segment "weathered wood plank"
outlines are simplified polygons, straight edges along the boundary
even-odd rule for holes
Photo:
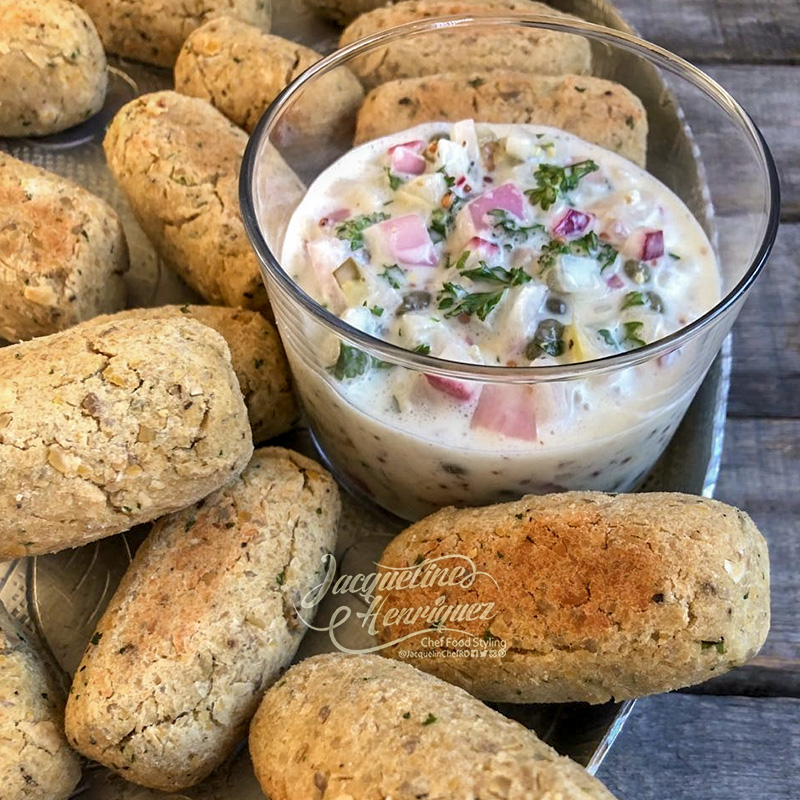
[[[797,522],[800,517],[800,420],[728,419],[723,459],[716,495],[719,499],[737,506],[748,512],[768,540],[770,552],[772,592],[772,617],[771,630],[761,657],[800,662],[800,627],[797,623],[800,604],[800,588],[797,577],[800,572],[800,538],[797,534]],[[777,675],[762,676],[765,681],[775,682]],[[787,679],[787,692],[792,680],[790,675]]]
[[[800,16],[796,0],[765,0],[755,3],[749,0],[621,0],[615,0],[615,4],[642,36],[698,63],[721,61],[782,63],[800,61]]]
[[[681,693],[711,695],[734,695],[758,697],[791,697],[800,698],[800,660],[783,659],[759,655],[747,664],[724,675],[696,686],[683,689]]]
[[[761,699],[730,697],[705,697],[670,694],[641,700],[597,774],[619,798],[626,800],[682,800],[691,798],[788,800],[797,797],[797,776],[800,771],[800,701],[793,699]]]
[[[734,327],[733,365],[729,412],[733,416],[800,417],[800,224],[784,224],[780,229],[773,254],[764,271],[754,287]]]
[[[709,66],[706,71],[735,97],[749,113],[761,130],[770,148],[777,165],[782,189],[782,217],[788,220],[800,220],[800,66]],[[718,207],[724,212],[724,206],[742,192],[741,180],[737,181],[737,161],[731,154],[730,128],[726,129],[719,124],[719,113],[698,96],[683,98],[683,104],[686,110],[710,173],[730,180],[731,190],[720,192],[716,198]]]

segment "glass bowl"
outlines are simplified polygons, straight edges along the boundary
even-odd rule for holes
[[[739,104],[707,75],[671,53],[635,37],[589,23],[565,22],[548,16],[500,16],[484,14],[414,22],[365,38],[323,59],[294,81],[271,105],[250,139],[241,171],[240,198],[246,228],[257,253],[295,381],[320,452],[342,483],[400,517],[413,521],[443,506],[485,505],[529,494],[573,489],[629,491],[640,485],[670,440],[767,259],[778,228],[779,190],[774,163],[759,131]],[[589,39],[595,75],[620,82],[640,97],[649,115],[648,170],[677,194],[697,217],[715,247],[721,271],[722,301],[678,332],[638,349],[581,364],[533,367],[489,366],[452,362],[405,350],[349,326],[300,289],[282,268],[281,254],[288,221],[304,190],[285,172],[287,163],[306,185],[352,147],[355,117],[318,102],[320,96],[337,91],[344,70],[366,56],[379,59],[385,46],[403,46],[412,38],[429,37],[427,48],[447,47],[447,37],[478,35],[489,26],[502,31],[511,40],[524,29],[536,28]],[[373,393],[368,382],[347,379],[334,367],[343,348],[349,356],[386,369],[387,379],[403,386],[430,376],[463,383],[500,415],[527,406],[547,420],[530,441],[452,424],[459,410],[444,403],[401,407],[388,392]],[[580,397],[603,397],[603,403],[583,407]],[[425,433],[415,423],[425,414]]]

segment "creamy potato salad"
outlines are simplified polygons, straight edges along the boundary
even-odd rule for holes
[[[654,177],[620,157],[557,129],[523,125],[483,125],[467,120],[455,124],[433,123],[371,142],[349,152],[317,179],[296,211],[286,235],[282,264],[303,289],[350,325],[402,347],[450,361],[482,365],[541,366],[592,360],[641,347],[678,330],[711,308],[720,298],[719,274],[713,251],[700,225],[680,200]],[[669,391],[681,382],[680,370],[665,362],[593,380],[525,385],[475,382],[394,367],[344,343],[327,342],[331,396],[325,399],[324,421],[315,425],[325,447],[350,447],[352,464],[374,465],[400,457],[414,458],[414,444],[436,450],[439,468],[427,476],[428,490],[417,489],[412,517],[444,503],[484,502],[506,493],[543,488],[629,488],[651,464],[678,421],[692,393]],[[390,468],[368,466],[351,476],[375,495],[397,495],[397,477]],[[630,429],[662,413],[667,415],[644,446],[641,435],[633,454]],[[314,397],[304,397],[314,418]],[[626,414],[626,421],[613,421],[615,411]]]

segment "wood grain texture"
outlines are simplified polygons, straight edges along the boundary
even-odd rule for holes
[[[800,62],[800,11],[796,0],[766,0],[756,3],[744,0],[642,0],[616,0],[616,4],[633,26],[646,38],[698,63],[719,61],[728,62],[779,63]]]
[[[640,700],[613,748],[598,772],[598,776],[620,800],[688,800],[696,798],[712,798],[716,800],[789,800],[797,797],[797,777],[800,772],[800,699],[762,699],[731,697],[707,697],[670,694]]]
[[[705,71],[731,93],[752,117],[764,136],[778,167],[782,193],[782,219],[787,220],[800,220],[800,67],[779,66],[724,65],[706,67]],[[698,141],[707,158],[718,158],[726,153],[729,133],[720,131],[718,126],[709,125],[711,130],[698,124]],[[736,174],[736,164],[730,161],[727,166],[732,176]],[[796,12],[800,19],[800,3]]]
[[[747,666],[682,693],[648,698],[640,702],[598,774],[622,800],[643,800],[695,798],[787,800],[797,797],[800,766],[800,709],[800,696],[800,631],[798,627],[800,550],[797,522],[800,517],[800,224],[783,224],[771,260],[745,306],[734,330],[734,356],[729,418],[717,497],[749,511],[769,541],[772,567],[772,630],[762,653]],[[778,164],[783,196],[782,219],[800,222],[800,7],[797,0],[669,0],[616,0],[616,4],[643,36],[699,64],[742,103],[762,131]],[[694,125],[705,159],[724,163],[727,142],[700,103]],[[737,166],[731,162],[727,180],[734,186]]]
[[[750,514],[768,541],[772,573],[772,622],[770,634],[761,655],[796,662],[800,661],[800,627],[797,622],[800,605],[800,590],[797,577],[800,570],[800,539],[797,521],[800,517],[800,420],[729,419],[726,429],[725,447],[716,497],[743,509]],[[774,682],[774,672],[769,679]]]
[[[791,697],[800,698],[800,660],[779,658],[759,655],[746,665],[724,675],[693,687],[684,688],[681,693],[715,695],[736,695],[758,697]]]
[[[734,326],[733,365],[729,412],[730,416],[800,418],[800,224],[784,224],[780,229],[773,253]],[[733,446],[730,440],[726,446]]]

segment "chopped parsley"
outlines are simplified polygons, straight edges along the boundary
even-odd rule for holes
[[[618,257],[618,253],[613,246],[600,240],[596,233],[592,231],[582,237],[568,241],[553,239],[545,245],[539,257],[538,262],[542,272],[553,266],[558,255],[572,255],[593,258],[599,262],[601,273],[606,269],[614,264]]]
[[[418,345],[414,348],[413,352],[424,355],[429,355],[431,350],[430,344],[423,343]]]
[[[451,264],[449,254],[447,257],[446,269],[450,269],[451,267],[459,271],[463,270],[466,266],[466,263],[470,255],[470,251],[466,250],[461,253],[461,254],[455,264]]]
[[[718,654],[724,654],[725,652],[724,640],[717,641],[701,641],[701,650],[705,651],[710,649],[715,648]]]
[[[544,226],[538,223],[534,223],[528,226],[521,225],[514,216],[502,209],[495,209],[488,212],[490,216],[494,219],[493,227],[504,232],[514,238],[524,238],[535,232],[543,232],[546,230]]]
[[[608,345],[613,347],[617,347],[617,341],[608,329],[598,329],[598,334],[604,341]]]
[[[462,286],[446,281],[437,298],[439,309],[445,311],[444,317],[449,318],[465,314],[469,316],[476,315],[483,322],[500,301],[505,293],[505,288],[494,291],[469,293]]]
[[[336,362],[331,369],[333,376],[338,380],[350,379],[361,376],[370,369],[372,362],[372,357],[368,354],[355,347],[340,342],[340,348],[339,355]]]
[[[281,571],[276,577],[276,581],[277,585],[281,586],[284,585],[286,579],[285,572],[286,571]]]
[[[369,310],[374,316],[381,317],[383,314],[385,309],[382,307],[377,305],[373,305]]]
[[[581,179],[587,175],[598,170],[598,166],[593,160],[587,160],[565,167],[561,167],[551,164],[541,164],[534,175],[537,184],[537,188],[524,191],[533,205],[539,205],[545,212],[556,202],[560,194],[564,195],[576,189]]]
[[[406,182],[402,178],[391,172],[390,168],[386,167],[385,170],[391,190],[395,191]]]
[[[642,330],[644,326],[642,322],[637,321],[625,322],[619,327],[617,337],[607,329],[602,329],[598,330],[598,334],[608,346],[630,350],[645,346],[646,342],[641,337]]]
[[[359,377],[374,367],[381,369],[392,368],[392,364],[378,359],[353,346],[340,342],[339,355],[335,364],[328,369],[337,380],[351,379]]]
[[[377,276],[384,279],[385,279],[394,290],[400,288],[401,282],[404,280],[405,274],[401,268],[396,264],[392,265],[384,265],[384,271]]]
[[[633,349],[645,346],[646,342],[641,338],[642,330],[644,326],[642,322],[634,321],[621,324],[623,335],[621,339],[622,344],[628,349]]]
[[[428,713],[427,717],[422,723],[423,726],[427,726],[436,722],[438,718],[432,713]]]
[[[439,237],[433,241],[440,241],[446,238],[448,233],[448,229],[452,223],[452,215],[442,208],[435,208],[431,215],[431,221],[428,229],[432,236]]]
[[[483,261],[479,261],[479,267],[467,270],[461,270],[459,274],[474,281],[486,281],[500,283],[506,286],[517,286],[529,282],[532,278],[522,267],[516,267],[508,270],[500,266],[490,267]]]
[[[659,295],[651,291],[644,292],[632,291],[625,296],[621,309],[624,310],[632,307],[641,306],[652,310],[659,313],[664,312],[664,305]]]
[[[445,180],[446,185],[448,188],[452,188],[457,180],[454,177],[449,175],[446,171],[444,167],[440,167],[437,171],[443,175]]]
[[[358,216],[344,222],[335,229],[335,235],[340,239],[349,242],[351,250],[357,250],[364,247],[363,231],[367,228],[389,218],[388,214],[384,212],[375,212],[372,214]]]

